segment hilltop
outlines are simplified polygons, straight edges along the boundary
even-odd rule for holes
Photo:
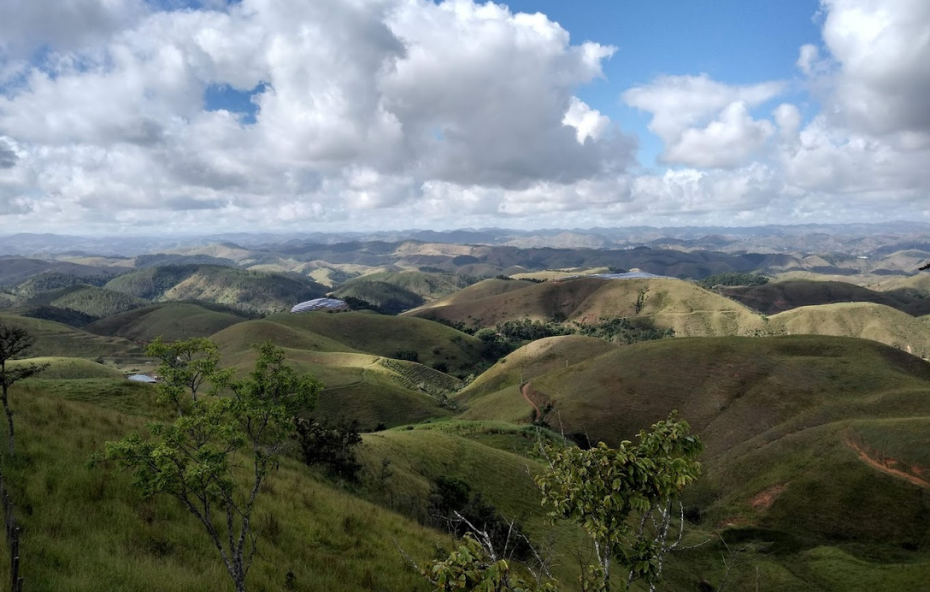
[[[107,317],[87,325],[84,330],[98,335],[119,337],[136,342],[149,342],[158,337],[168,341],[207,336],[214,334],[232,325],[245,321],[247,317],[222,309],[212,310],[198,304],[188,303],[165,303],[156,305],[151,305]]]
[[[877,303],[850,303],[809,306],[793,309],[761,320],[757,330],[764,334],[777,335],[827,335],[865,338],[892,346],[923,358],[930,358],[930,331],[925,323],[914,317],[895,309]]]
[[[62,356],[87,358],[106,357],[132,357],[141,354],[140,347],[124,339],[116,337],[104,337],[52,321],[16,316],[0,312],[0,320],[6,324],[25,329],[36,339],[36,343],[29,351],[31,356],[48,357]]]
[[[670,279],[635,279],[609,280],[594,278],[577,278],[558,282],[536,283],[498,294],[473,300],[460,295],[448,304],[441,302],[409,312],[413,316],[441,319],[475,327],[492,326],[504,321],[526,318],[544,321],[572,321],[584,324],[607,318],[620,317],[649,319],[658,329],[673,329],[678,336],[737,335],[740,327],[750,323],[754,313],[747,307],[701,288],[690,282]]]
[[[477,339],[440,324],[421,319],[387,316],[369,312],[353,313],[306,313],[273,315],[265,319],[242,322],[218,332],[212,337],[220,346],[226,362],[245,369],[255,360],[249,345],[269,340],[286,349],[299,369],[317,375],[326,387],[320,398],[320,412],[335,417],[342,415],[356,418],[368,429],[380,424],[392,426],[435,418],[450,417],[452,413],[445,400],[461,387],[459,380],[443,372],[470,373],[483,358],[481,344]]]
[[[866,412],[852,403],[860,396],[874,399],[876,393],[926,389],[930,406],[930,363],[885,345],[866,340],[816,336],[787,336],[766,338],[731,337],[676,339],[646,342],[613,349],[597,357],[551,371],[531,381],[533,390],[552,404],[565,431],[586,431],[591,438],[614,442],[632,436],[639,426],[653,423],[677,408],[707,442],[711,455],[816,409],[824,402],[852,418]],[[501,417],[493,414],[494,404],[476,397],[463,418],[525,421],[530,415],[530,405],[525,406],[521,417]],[[503,398],[499,392],[484,397]]]
[[[290,309],[295,303],[323,296],[327,290],[322,286],[306,278],[276,273],[251,271],[224,266],[204,265],[179,265],[147,268],[133,271],[117,277],[106,284],[104,288],[152,301],[200,301],[225,305],[247,312],[270,313]]]
[[[743,287],[722,287],[715,289],[718,293],[738,301],[755,310],[767,314],[774,314],[805,306],[852,302],[868,302],[892,307],[915,316],[930,313],[930,300],[924,295],[907,292],[899,288],[886,291],[879,291],[844,282],[834,281],[784,280],[759,286]],[[905,285],[901,280],[894,280],[895,287]]]
[[[397,313],[417,307],[426,302],[438,299],[457,292],[475,282],[478,278],[448,273],[430,273],[418,271],[405,271],[401,272],[378,272],[347,280],[331,294],[337,298],[353,297],[363,300],[386,312]]]

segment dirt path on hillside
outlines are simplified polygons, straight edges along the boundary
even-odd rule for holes
[[[522,396],[526,401],[529,404],[534,408],[535,412],[535,416],[534,421],[539,421],[542,415],[541,411],[535,402],[531,399],[529,395],[530,391],[530,383],[528,382],[521,385],[520,390]]]
[[[920,487],[926,488],[930,488],[930,481],[915,475],[896,468],[895,466],[901,465],[900,461],[891,458],[879,459],[871,455],[868,450],[858,445],[848,437],[845,437],[845,444],[854,451],[855,451],[861,460],[870,466],[886,474],[900,478]]]

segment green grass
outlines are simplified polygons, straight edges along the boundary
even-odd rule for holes
[[[285,348],[289,360],[298,371],[315,375],[324,386],[316,414],[333,418],[343,417],[357,419],[363,429],[373,429],[381,423],[389,427],[450,416],[452,412],[441,407],[432,389],[422,389],[407,377],[385,367],[383,358],[362,353],[309,351],[297,348]],[[256,357],[254,350],[224,351],[223,365],[236,368],[240,376],[253,368]],[[423,367],[416,375],[426,376],[436,374],[450,381],[455,379]],[[420,366],[415,364],[398,362],[398,365]],[[436,385],[435,376],[431,384]],[[391,366],[395,361],[387,361]]]
[[[847,302],[868,302],[885,305],[907,312],[915,299],[891,293],[877,291],[850,283],[834,281],[787,280],[754,286],[730,287],[718,288],[718,292],[743,303],[753,309],[766,314],[774,314],[799,307]]]
[[[908,314],[881,304],[853,302],[801,307],[777,314],[767,319],[757,318],[755,328],[769,334],[786,334],[831,335],[869,339],[895,347],[924,358],[930,357],[930,327]],[[747,329],[753,326],[746,322]]]
[[[476,292],[477,298],[464,298],[465,290],[460,294],[408,313],[422,318],[436,318],[463,323],[467,326],[492,327],[501,322],[526,318],[543,321],[558,319],[590,324],[610,317],[644,318],[660,330],[671,329],[679,336],[737,335],[746,323],[753,323],[756,315],[743,305],[703,289],[690,282],[668,279],[607,280],[591,278],[576,278],[569,280],[528,285],[504,292],[494,293]],[[475,291],[483,284],[476,284]]]
[[[6,472],[24,530],[21,547],[21,571],[31,591],[152,591],[229,591],[232,584],[202,528],[177,502],[163,497],[141,500],[127,477],[106,467],[88,467],[90,455],[103,449],[104,442],[141,428],[143,419],[124,415],[114,410],[69,400],[43,390],[15,391],[20,454],[16,463],[7,464]],[[406,568],[395,543],[421,562],[432,556],[434,545],[446,543],[446,538],[392,512],[322,482],[299,463],[285,457],[280,470],[268,482],[257,508],[256,527],[264,532],[261,551],[249,576],[250,591],[284,591],[286,573],[293,572],[297,589],[318,592],[352,592],[365,589],[405,592],[425,589],[417,576]],[[0,578],[6,577],[9,562],[0,560]]]
[[[545,373],[593,358],[613,350],[616,346],[599,339],[571,335],[541,339],[530,343],[509,354],[479,376],[458,394],[457,399],[462,402],[468,402],[509,387],[519,386],[522,381],[528,381]]]
[[[121,357],[141,354],[141,348],[121,338],[99,336],[55,322],[0,313],[0,322],[25,329],[36,338],[36,344],[29,350],[28,355],[43,357],[68,357],[95,358],[99,356],[110,357]]]
[[[679,409],[693,427],[704,434],[711,450],[722,449],[793,419],[806,418],[808,414],[829,413],[831,417],[850,417],[875,412],[876,398],[888,394],[882,403],[890,407],[900,391],[914,390],[930,392],[930,364],[905,353],[871,341],[836,337],[791,336],[767,338],[689,338],[640,343],[615,349],[603,355],[544,374],[532,381],[533,388],[553,402],[556,412],[549,419],[561,422],[566,432],[587,431],[591,437],[616,442],[666,416],[673,409]],[[492,413],[495,406],[520,394],[503,391],[487,395],[489,414],[465,413],[469,419],[508,419]],[[479,398],[468,404],[475,406]]]
[[[426,302],[449,296],[474,283],[477,278],[449,273],[428,273],[416,271],[379,272],[348,280],[337,287],[333,294],[336,298],[344,298],[349,296],[361,299],[375,305],[388,312],[396,313],[416,307]]]
[[[141,298],[156,301],[200,301],[225,305],[247,312],[264,314],[288,310],[297,303],[322,296],[326,291],[324,287],[304,277],[279,273],[251,271],[238,268],[212,265],[169,265],[136,270],[118,277],[106,284],[105,288]]]
[[[284,591],[284,575],[292,570],[298,591],[427,590],[404,566],[393,540],[422,562],[451,541],[415,521],[424,518],[430,482],[441,475],[463,478],[508,517],[521,519],[534,541],[544,546],[551,532],[558,559],[556,570],[566,592],[577,591],[577,553],[584,539],[577,529],[547,524],[532,477],[544,468],[534,455],[536,428],[528,424],[534,412],[518,392],[521,379],[553,405],[544,436],[558,440],[557,432],[581,432],[616,443],[678,408],[705,442],[704,473],[683,501],[702,517],[687,537],[688,544],[712,542],[670,558],[663,591],[693,591],[702,579],[716,584],[723,575],[721,532],[733,549],[748,546],[731,574],[729,590],[755,590],[757,572],[760,591],[919,590],[930,571],[930,497],[925,489],[863,461],[850,442],[912,475],[930,474],[930,363],[869,340],[818,336],[694,338],[642,343],[621,347],[577,335],[541,340],[509,354],[457,397],[468,408],[458,418],[418,385],[452,390],[458,381],[423,365],[385,359],[398,349],[416,349],[423,361],[474,360],[477,341],[447,327],[421,319],[360,313],[312,313],[236,323],[216,333],[225,364],[244,372],[255,360],[247,345],[269,339],[284,347],[297,371],[315,373],[324,383],[318,414],[358,418],[366,429],[382,423],[394,429],[364,435],[362,483],[356,488],[336,484],[288,457],[261,498],[258,523],[268,537],[250,579],[251,590]],[[86,465],[91,453],[152,419],[171,420],[172,412],[156,402],[155,388],[121,379],[105,366],[56,354],[48,374],[16,384],[12,395],[21,457],[5,464],[24,527],[23,570],[30,590],[152,590],[229,590],[228,578],[196,521],[170,499],[140,500],[126,476]],[[84,347],[105,339],[53,323],[21,318],[38,337],[40,347]],[[392,475],[382,481],[378,476],[386,458]],[[0,581],[9,567],[1,560]]]
[[[37,376],[42,379],[94,379],[101,378],[124,379],[123,375],[113,368],[88,360],[78,358],[58,357],[41,357],[13,361],[9,363],[9,367],[14,368],[20,364],[34,363],[39,364],[48,364],[50,365]]]
[[[419,318],[390,316],[364,312],[336,313],[312,312],[296,314],[279,314],[266,317],[265,322],[274,323],[299,334],[308,335],[310,339],[324,338],[342,344],[342,350],[361,351],[385,357],[394,357],[399,350],[413,350],[419,354],[419,362],[428,366],[441,362],[446,364],[451,371],[470,370],[481,360],[480,342],[473,337],[438,323]],[[248,330],[248,323],[239,326],[244,331]]]
[[[121,337],[136,342],[149,342],[160,336],[168,342],[193,337],[207,337],[246,319],[239,315],[211,310],[195,304],[187,303],[166,303],[158,305],[141,308],[105,318],[88,325],[86,331],[100,335]]]
[[[77,311],[93,317],[102,318],[149,305],[149,301],[111,290],[92,286],[83,285],[66,288],[62,290],[41,294],[32,300],[31,303],[42,304],[48,304],[55,307]]]

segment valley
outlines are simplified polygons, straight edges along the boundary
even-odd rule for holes
[[[600,441],[615,447],[677,411],[703,445],[700,477],[681,494],[686,550],[670,554],[659,590],[680,591],[712,589],[795,591],[918,590],[930,573],[930,276],[916,271],[930,252],[908,247],[911,236],[876,239],[869,253],[801,250],[776,253],[756,236],[756,252],[708,246],[709,238],[657,239],[629,248],[547,247],[540,238],[513,238],[513,245],[408,240],[261,244],[205,243],[116,258],[113,253],[11,254],[0,258],[0,325],[22,329],[36,340],[26,355],[6,366],[11,371],[36,363],[44,370],[10,387],[18,437],[16,457],[3,459],[3,470],[22,530],[21,568],[28,590],[152,590],[230,590],[229,580],[205,533],[184,507],[166,496],[138,497],[131,475],[100,459],[107,443],[177,417],[155,386],[126,379],[141,374],[160,382],[160,361],[145,353],[153,343],[208,338],[232,380],[247,379],[260,356],[254,344],[273,343],[299,376],[313,376],[321,383],[311,420],[327,425],[355,420],[361,442],[354,447],[355,477],[339,476],[321,465],[307,466],[293,444],[281,455],[278,470],[270,472],[254,511],[260,551],[248,578],[250,589],[273,591],[431,590],[409,561],[424,565],[460,544],[434,517],[438,484],[461,483],[495,514],[517,522],[532,544],[555,558],[551,572],[565,592],[579,590],[580,564],[590,558],[590,543],[578,525],[547,519],[534,478],[549,470],[539,443],[585,448]],[[289,312],[293,305],[325,296],[346,302],[339,311]],[[633,271],[629,280],[595,276]],[[10,564],[0,560],[0,580],[8,577]],[[210,400],[231,396],[221,389]]]

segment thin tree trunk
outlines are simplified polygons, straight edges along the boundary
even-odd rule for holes
[[[8,400],[8,386],[4,383],[2,387],[2,401],[8,424],[8,442],[9,456],[13,457],[14,453],[15,443],[14,429],[13,414],[10,408]]]

